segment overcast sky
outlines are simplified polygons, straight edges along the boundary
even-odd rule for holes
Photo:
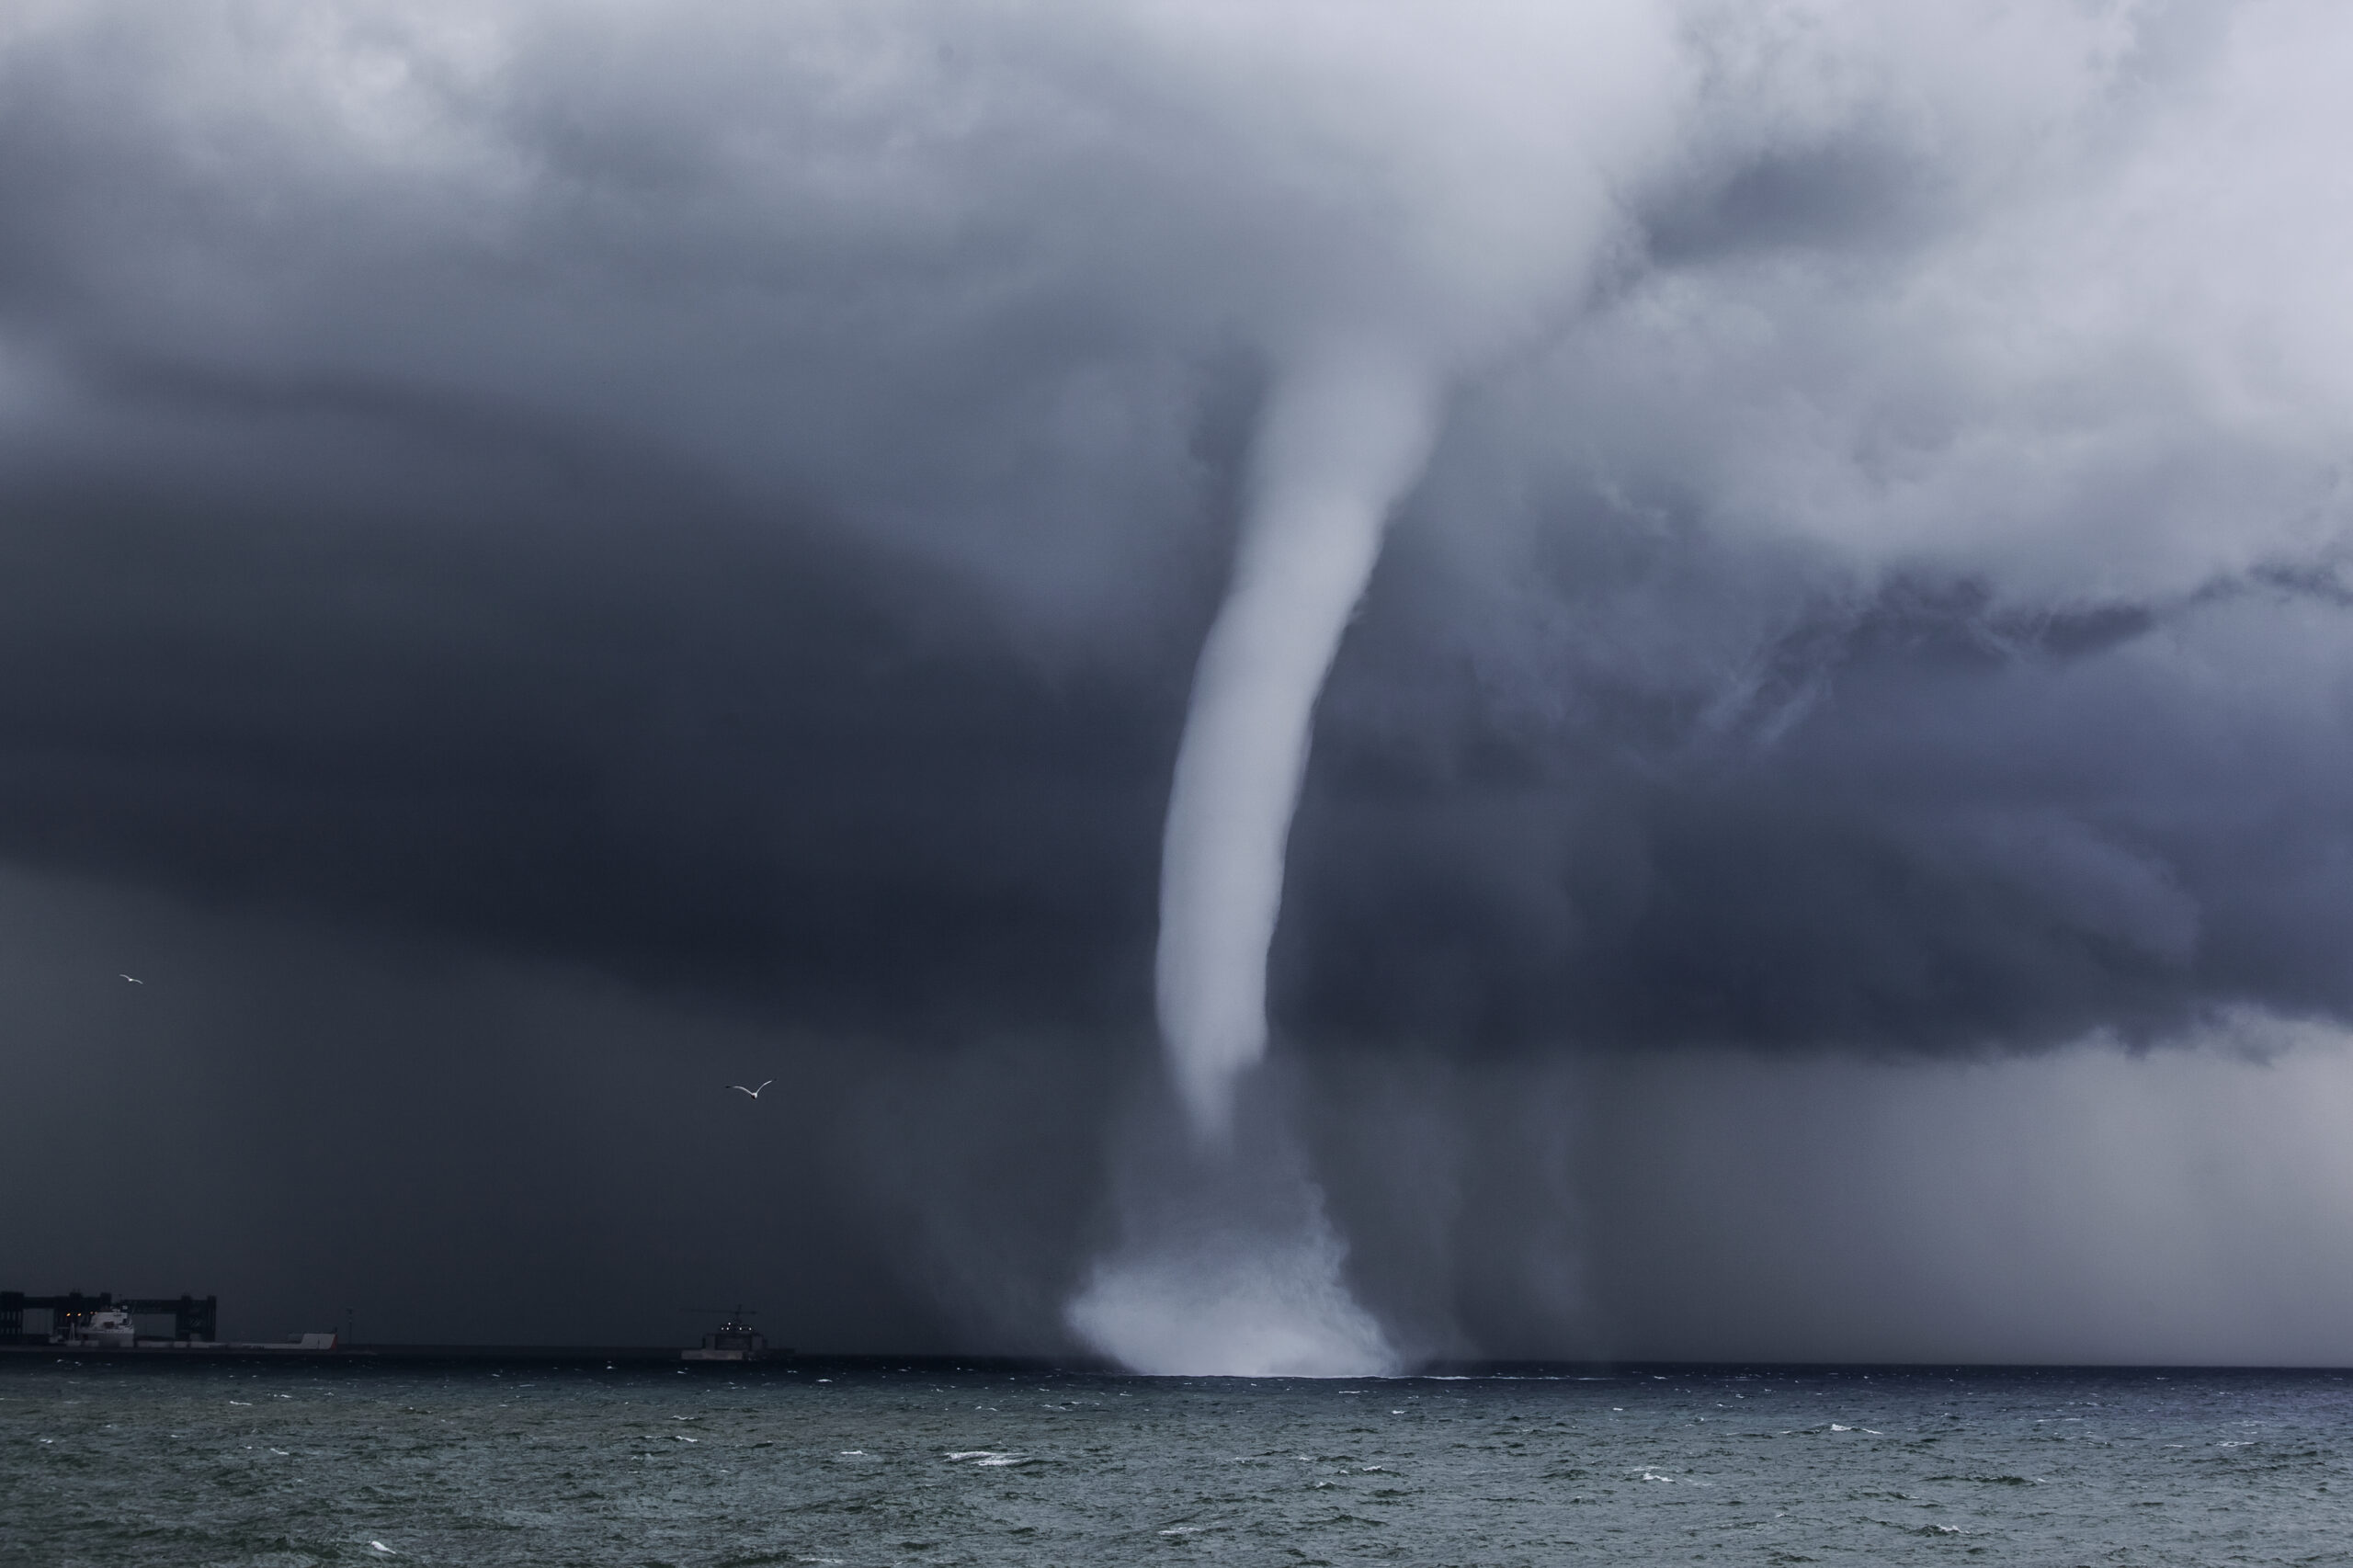
[[[1443,421],[1321,703],[1271,972],[1277,1055],[1369,1303],[1419,1351],[2353,1359],[2353,1204],[2337,1142],[2353,1022],[2352,165],[2353,23],[2326,3],[1534,4],[660,4],[29,0],[0,15],[0,983],[1,1287],[222,1292],[233,1332],[281,1333],[348,1305],[404,1338],[675,1337],[710,1297],[760,1296],[779,1335],[844,1346],[1063,1347],[1057,1306],[1105,1231],[1106,1145],[1146,1113],[1160,824],[1194,659],[1225,580],[1252,432],[1271,370],[1316,322],[1409,339],[1446,368]],[[119,1179],[144,1196],[101,1221],[80,1192]]]

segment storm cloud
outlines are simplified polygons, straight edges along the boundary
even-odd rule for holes
[[[698,1020],[677,1037],[785,1040],[847,1102],[1011,1050],[1002,1113],[1103,1127],[1150,1038],[1160,827],[1193,666],[1231,566],[1256,423],[1302,322],[1381,322],[1446,364],[1440,425],[1320,703],[1269,971],[1277,1051],[1332,1096],[1426,1072],[1607,1085],[1701,1059],[1869,1076],[1879,1063],[2212,1042],[2220,1030],[2353,1027],[2345,912],[2353,897],[2353,186],[2352,28],[2326,5],[1614,5],[1566,20],[1540,6],[1333,6],[35,4],[0,20],[0,844],[18,909],[54,896],[541,977]],[[1037,1255],[983,1327],[1011,1343],[1072,1280],[1094,1221],[1075,1205],[990,1244]],[[1501,1301],[1545,1297],[1525,1278],[1415,1319],[1403,1262],[1381,1296],[1423,1348],[1543,1347]],[[1368,1280],[1415,1251],[1363,1173],[1333,1187]],[[1075,1131],[1025,1192],[1054,1191],[1091,1156]],[[19,1007],[21,1039],[63,1017],[49,991]],[[1625,1347],[1584,1317],[1552,1347]],[[389,1025],[354,1060],[403,1054]]]

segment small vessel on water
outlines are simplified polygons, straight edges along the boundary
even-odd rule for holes
[[[62,1337],[64,1344],[99,1348],[130,1349],[136,1345],[137,1334],[133,1314],[125,1307],[109,1307],[91,1313],[83,1321],[69,1327]]]
[[[681,1359],[692,1361],[749,1362],[790,1355],[790,1349],[772,1352],[765,1337],[743,1320],[750,1314],[739,1306],[730,1312],[716,1330],[702,1336],[699,1346],[681,1351]]]

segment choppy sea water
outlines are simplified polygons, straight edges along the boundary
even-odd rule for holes
[[[1067,1563],[1916,1563],[1964,1559],[2008,1564],[2353,1562],[2353,1387],[2343,1373],[1695,1369],[1333,1382],[1131,1379],[1023,1370],[806,1364],[733,1369],[78,1364],[46,1359],[0,1368],[0,1563],[24,1565],[411,1563],[639,1565]]]

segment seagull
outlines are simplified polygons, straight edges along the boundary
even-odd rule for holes
[[[731,1085],[730,1087],[745,1094],[756,1100],[764,1089],[775,1081],[771,1078],[763,1082],[757,1088],[750,1088],[741,1085]]]
[[[124,973],[118,976],[131,984],[142,985],[146,983],[135,977]]]

